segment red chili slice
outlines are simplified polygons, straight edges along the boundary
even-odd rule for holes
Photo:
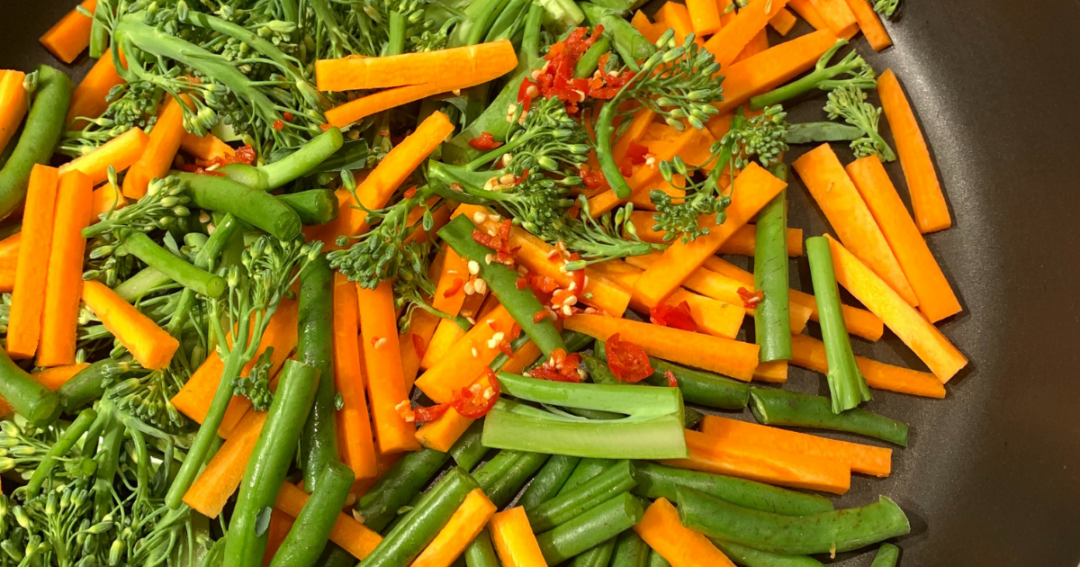
[[[294,118],[294,114],[290,112],[283,112],[283,117],[286,122],[292,122]]]
[[[420,359],[423,359],[426,353],[427,347],[423,338],[415,333],[412,333],[412,342],[414,350]]]
[[[496,374],[489,368],[485,368],[485,374],[488,379],[489,387],[494,391],[490,397],[485,397],[485,392],[488,388],[479,387],[475,393],[471,387],[462,389],[459,395],[451,404],[460,415],[468,419],[478,419],[488,413],[498,401],[500,393],[500,388]],[[480,385],[479,380],[473,385]]]
[[[443,416],[451,407],[449,404],[439,404],[429,407],[418,406],[413,409],[415,423],[425,423],[437,420]]]
[[[698,330],[696,324],[693,319],[689,305],[686,301],[682,301],[675,307],[665,304],[659,304],[650,310],[650,319],[655,324],[683,330],[695,332]]]
[[[753,309],[765,298],[763,290],[758,290],[751,292],[744,287],[739,287],[737,292],[743,302],[744,307],[748,309]]]
[[[416,186],[414,186],[409,188],[402,194],[406,198],[410,198],[414,197],[417,192],[417,190]]]
[[[627,341],[620,340],[620,334],[616,333],[609,338],[606,344],[605,352],[607,356],[609,369],[618,380],[629,383],[637,383],[652,375],[654,371],[649,361],[647,353],[637,344]]]
[[[272,125],[273,129],[279,131],[283,129],[284,127],[284,122],[281,120],[275,120]]]
[[[500,147],[504,143],[495,140],[492,133],[488,132],[484,132],[479,136],[472,139],[468,142],[472,148],[482,151],[488,151]]]
[[[678,387],[678,382],[676,377],[671,370],[666,370],[664,374],[667,381],[669,387]]]
[[[539,323],[551,316],[551,312],[546,309],[536,313],[533,317],[533,323]]]
[[[448,298],[458,293],[462,289],[464,284],[464,280],[459,277],[454,279],[449,287],[445,290],[443,294],[444,298]]]

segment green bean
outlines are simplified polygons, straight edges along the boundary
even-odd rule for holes
[[[354,480],[354,473],[348,466],[336,461],[327,462],[319,477],[317,488],[313,489],[310,497],[270,563],[270,567],[309,567],[314,565],[329,540],[329,536],[348,495]]]
[[[577,487],[539,505],[531,510],[526,510],[530,524],[535,532],[541,533],[563,524],[590,509],[616,496],[629,491],[637,485],[632,464],[628,461],[619,461],[596,476],[581,484]]]
[[[563,484],[556,496],[561,496],[575,489],[589,480],[599,475],[617,462],[613,460],[594,458],[582,458],[578,463],[571,474]]]
[[[476,471],[474,477],[489,498],[497,507],[501,508],[510,502],[525,484],[543,465],[547,459],[549,455],[539,453],[508,451],[504,450],[482,467]]]
[[[646,542],[633,530],[627,530],[621,534],[617,539],[610,567],[647,567],[650,552],[650,548]]]
[[[467,471],[473,470],[476,466],[488,454],[489,448],[482,445],[483,420],[476,420],[448,451],[457,465]]]
[[[798,144],[832,142],[839,141],[851,141],[863,136],[862,130],[858,127],[831,122],[814,122],[810,123],[803,123],[789,124],[784,142],[791,145]]]
[[[678,508],[683,525],[709,537],[732,542],[774,553],[794,555],[843,552],[856,549],[910,532],[910,525],[903,511],[891,500],[882,495],[876,503],[856,508],[845,509],[805,516],[786,516],[744,508],[692,489],[681,487],[677,491]]]
[[[612,538],[607,541],[572,558],[569,563],[570,567],[607,567],[613,556],[616,543],[616,538]]]
[[[80,413],[77,417],[64,431],[40,461],[25,488],[30,499],[39,494],[42,484],[50,475],[57,462],[57,458],[65,456],[68,452],[96,420],[98,415],[96,411],[88,408]]]
[[[485,36],[482,42],[492,42],[505,39],[509,40],[517,33],[524,21],[525,14],[532,2],[524,0],[509,0],[502,9]]]
[[[709,473],[675,468],[653,463],[639,461],[635,463],[637,486],[632,492],[636,495],[651,499],[665,498],[675,502],[678,487],[691,488],[742,507],[783,515],[802,516],[832,511],[834,507],[829,499],[820,496],[793,491],[753,481]]]
[[[333,332],[333,274],[325,255],[321,255],[307,264],[301,274],[298,302],[297,360],[320,370],[320,380],[312,408],[306,420],[300,442],[299,454],[304,476],[304,488],[309,491],[314,491],[327,464],[338,459],[335,407],[335,390],[333,356],[334,341]]]
[[[579,79],[591,77],[598,68],[599,60],[604,53],[609,53],[611,48],[611,39],[604,34],[582,55],[577,64],[574,71],[574,77]],[[603,69],[599,70],[603,73]]]
[[[564,330],[562,336],[568,353],[574,352],[578,352],[586,348],[593,343],[593,338],[586,334],[574,331]]]
[[[623,60],[625,64],[646,59],[656,51],[655,46],[618,13],[590,3],[583,3],[581,7],[590,24],[594,26],[603,25],[604,35],[611,38],[613,46]],[[635,64],[630,69],[637,71]]]
[[[757,214],[756,233],[756,246],[754,256],[754,287],[764,293],[764,299],[756,305],[754,313],[756,343],[760,346],[759,361],[764,362],[790,360],[792,355],[789,295],[789,264],[787,252],[787,203],[786,190],[782,190]],[[770,168],[770,172],[782,181],[787,181],[787,167],[781,163]]]
[[[478,488],[476,481],[463,470],[456,467],[449,470],[442,480],[431,489],[413,509],[408,512],[402,522],[389,532],[382,541],[363,562],[364,567],[398,567],[410,564],[446,524],[471,490]]]
[[[861,408],[856,408],[837,414],[832,412],[830,399],[819,396],[814,396],[778,389],[751,388],[751,410],[756,418],[761,424],[825,429],[848,432],[879,439],[906,447],[908,439],[908,428],[906,424]]]
[[[392,521],[384,528],[380,530],[380,534],[385,534],[395,529],[403,520],[408,512],[417,506],[424,496],[424,492],[417,492],[410,499],[407,504],[398,509],[395,513],[396,514]]]
[[[650,363],[655,373],[645,380],[647,384],[657,386],[667,386],[668,382],[665,374],[668,370],[674,374],[685,402],[721,409],[741,409],[746,407],[749,397],[749,387],[746,383],[712,373],[685,367],[658,359],[650,356]],[[594,348],[594,355],[601,360],[607,361],[602,342],[598,341]]]
[[[91,27],[89,50],[89,56],[94,59],[101,59],[109,47],[109,31],[106,23],[111,14],[109,13],[111,9],[108,2],[102,2],[97,4],[93,13],[93,21]]]
[[[36,380],[11,360],[5,349],[0,349],[0,397],[4,398],[17,412],[39,427],[44,427],[50,424],[58,418],[62,410],[60,400],[58,395]]]
[[[173,279],[154,268],[148,266],[115,287],[113,291],[127,302],[134,303],[148,294],[173,283]]]
[[[122,236],[123,246],[126,251],[167,276],[172,280],[194,291],[198,294],[214,298],[219,297],[227,288],[226,282],[223,278],[196,267],[175,255],[159,245],[145,233],[134,231],[124,231]]]
[[[242,184],[252,189],[263,192],[281,187],[313,170],[343,146],[343,137],[339,128],[333,127],[315,137],[293,152],[272,163],[257,167],[237,163],[225,165],[217,170],[225,175],[228,179]]]
[[[648,562],[648,567],[671,567],[670,563],[654,550],[652,550],[649,555]]]
[[[873,399],[869,388],[857,365],[851,346],[847,329],[841,309],[839,294],[829,242],[824,236],[807,239],[805,245],[815,292],[826,355],[830,361],[827,376],[832,402],[832,412],[837,413],[857,407],[861,402]]]
[[[185,182],[188,188],[188,192],[195,206],[202,209],[229,213],[282,240],[291,240],[301,233],[302,223],[297,213],[288,205],[262,190],[254,188],[227,178],[179,172],[170,172]]]
[[[366,526],[377,532],[381,532],[397,515],[400,508],[404,506],[432,480],[449,458],[449,454],[425,448],[419,451],[408,453],[388,470],[365,495],[358,500],[354,508],[354,514],[360,517]]]
[[[241,224],[232,214],[215,215],[215,229],[197,253],[194,262],[195,266],[202,269],[213,271],[219,265],[226,264],[224,254],[230,247],[237,250],[237,258],[242,245],[242,241],[238,247],[235,243],[239,240],[238,233]],[[173,337],[178,337],[196,300],[196,293],[189,288],[183,288],[174,313],[168,324],[167,330]]]
[[[758,550],[731,542],[713,540],[714,544],[735,563],[749,567],[823,567],[822,563],[808,556],[802,555],[781,555]]]
[[[313,189],[305,191],[284,194],[277,196],[278,200],[283,202],[295,211],[305,226],[325,224],[335,219],[338,215],[339,202],[333,190],[327,189]]]
[[[555,496],[573,472],[581,458],[563,455],[552,455],[536,475],[518,503],[528,512]]]
[[[611,539],[637,523],[644,514],[643,506],[637,498],[627,493],[623,493],[579,515],[570,521],[537,536],[537,541],[546,561],[550,565],[555,565]]]
[[[83,405],[93,402],[103,395],[105,381],[111,378],[116,378],[132,369],[132,363],[128,360],[119,360],[107,358],[96,362],[81,370],[59,388],[56,393],[65,412],[72,413]]]
[[[493,546],[489,531],[486,528],[481,531],[477,537],[466,549],[464,556],[468,567],[500,567],[500,563]]]
[[[331,541],[326,546],[315,564],[319,567],[355,567],[357,561],[354,556]]]
[[[870,567],[895,567],[899,560],[900,549],[896,546],[888,543],[884,543],[879,548]]]
[[[224,560],[224,567],[252,567],[260,565],[267,541],[265,523],[290,466],[306,419],[312,405],[319,380],[319,369],[291,359],[285,362],[277,390],[257,442],[247,465],[229,527]]]
[[[687,429],[694,429],[704,419],[705,415],[695,409],[688,407],[684,407],[684,427]]]
[[[39,65],[37,69],[37,89],[18,141],[0,172],[0,218],[6,218],[25,198],[31,171],[34,165],[48,163],[64,131],[66,116],[74,87],[71,81],[63,72],[46,65]]]

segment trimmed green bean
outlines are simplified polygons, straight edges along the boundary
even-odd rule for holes
[[[465,559],[468,567],[500,567],[501,565],[493,546],[489,531],[486,528],[481,531],[477,537],[467,548],[464,554]]]
[[[695,409],[688,407],[684,407],[684,427],[687,429],[693,429],[704,419],[705,415]]]
[[[572,567],[607,567],[613,557],[616,543],[616,538],[612,538],[607,541],[574,557],[568,564]]]
[[[305,226],[325,224],[337,218],[339,211],[339,203],[334,191],[327,189],[314,189],[306,191],[285,194],[277,196],[278,200],[283,202],[293,209]]]
[[[802,493],[748,480],[709,473],[675,468],[639,460],[635,465],[638,486],[632,491],[636,495],[651,499],[665,498],[674,502],[677,496],[677,489],[681,487],[690,488],[745,508],[785,515],[802,516],[832,511],[834,507],[829,499],[817,495]]]
[[[541,504],[530,510],[526,510],[528,518],[534,532],[541,533],[563,524],[590,509],[616,496],[629,491],[637,485],[634,475],[633,465],[628,461],[619,461],[596,476],[581,484],[575,488]]]
[[[568,353],[578,352],[587,348],[595,340],[590,336],[586,334],[574,331],[563,330],[562,335]]]
[[[682,522],[685,526],[713,538],[736,543],[773,553],[795,555],[843,552],[861,548],[889,538],[907,534],[910,530],[910,525],[903,511],[891,500],[883,496],[875,503],[856,508],[845,509],[806,516],[786,516],[744,508],[692,489],[680,487],[677,491],[678,508]]]
[[[315,564],[327,543],[331,532],[338,517],[338,512],[343,507],[354,480],[354,473],[348,466],[336,461],[327,462],[319,477],[317,488],[313,490],[310,497],[270,563],[270,567],[309,567]]]
[[[547,454],[526,452],[501,451],[498,455],[478,470],[474,476],[476,480],[488,497],[497,507],[501,508],[508,504],[533,475],[541,468],[548,458]],[[496,463],[506,454],[506,464]],[[488,465],[493,465],[489,472]]]
[[[116,378],[132,369],[132,362],[128,360],[119,360],[107,358],[96,362],[81,370],[61,386],[56,392],[64,411],[72,413],[82,406],[93,402],[103,395],[105,381],[111,378]]]
[[[733,561],[746,567],[823,567],[822,563],[808,556],[802,555],[781,555],[758,550],[734,543],[718,540],[713,540],[714,544]]]
[[[611,39],[603,34],[582,56],[575,67],[574,78],[590,78],[598,68],[599,60],[604,53],[610,52],[611,46]]]
[[[223,278],[196,267],[175,255],[159,245],[145,233],[134,231],[124,231],[122,239],[125,250],[179,284],[191,289],[199,294],[214,298],[219,297],[227,288],[226,282]]]
[[[241,223],[232,215],[225,214],[215,219],[215,229],[200,249],[196,255],[194,265],[199,268],[213,271],[223,262],[219,262],[230,245],[240,239],[237,235]],[[176,309],[168,324],[167,330],[173,337],[178,337],[196,301],[196,293],[187,287],[181,293]],[[232,248],[240,248],[234,244]]]
[[[857,365],[851,346],[846,324],[842,312],[829,241],[824,237],[814,237],[806,240],[805,244],[819,313],[819,319],[829,365],[827,379],[831,395],[833,412],[837,413],[857,407],[860,403],[873,399],[869,388]]]
[[[127,302],[134,303],[146,295],[158,289],[173,283],[173,279],[155,268],[148,266],[115,287],[113,291]]]
[[[451,447],[449,452],[458,466],[467,471],[472,471],[483,459],[490,450],[482,444],[483,421],[477,419]]]
[[[741,409],[746,407],[749,397],[749,387],[746,383],[712,373],[685,367],[655,358],[650,356],[650,363],[655,373],[643,382],[656,386],[668,386],[665,372],[670,371],[675,375],[685,402],[721,409]],[[601,360],[607,361],[602,343],[598,341],[594,348],[594,355]]]
[[[757,214],[756,233],[756,246],[754,256],[754,287],[764,293],[764,299],[758,303],[754,310],[755,330],[755,342],[760,346],[759,361],[764,362],[790,360],[792,355],[789,295],[789,264],[787,252],[787,203],[786,190],[782,190]],[[772,174],[783,181],[787,181],[787,166],[781,163],[769,168]]]
[[[315,564],[319,567],[355,567],[357,563],[356,559],[353,555],[331,541],[326,546]]]
[[[545,502],[556,496],[582,458],[563,455],[552,455],[536,475],[518,503],[528,512]]]
[[[41,460],[25,487],[29,498],[37,496],[44,482],[50,475],[57,462],[58,457],[65,456],[68,452],[97,419],[98,415],[95,410],[88,408],[80,413],[76,418],[64,431]]]
[[[790,145],[842,141],[851,141],[863,136],[863,132],[858,127],[831,122],[813,122],[811,123],[803,123],[789,124],[784,142]]]
[[[298,304],[297,360],[318,369],[320,373],[320,382],[315,395],[315,401],[304,425],[304,430],[300,440],[299,453],[304,476],[304,488],[311,493],[315,490],[327,464],[338,459],[334,372],[333,299],[333,273],[325,255],[320,255],[307,264],[301,274]]]
[[[425,448],[419,451],[408,453],[388,470],[365,495],[358,500],[354,508],[355,514],[360,517],[366,526],[377,532],[381,532],[397,515],[399,509],[408,504],[413,495],[419,493],[433,479],[449,458],[449,454]]]
[[[63,72],[46,65],[39,65],[36,70],[38,75],[37,86],[27,117],[17,143],[0,171],[0,219],[9,216],[25,198],[32,168],[36,164],[47,164],[62,136],[65,126],[66,115],[74,88],[73,83]]]
[[[48,388],[33,378],[10,358],[5,349],[0,349],[0,397],[4,398],[17,412],[34,424],[40,427],[44,427],[50,424],[58,418],[62,410],[59,396]]]
[[[590,458],[582,458],[578,463],[571,474],[563,484],[556,495],[556,497],[561,496],[575,489],[591,479],[599,475],[609,468],[614,465],[617,461],[608,459]]]
[[[648,567],[671,567],[670,563],[654,550],[652,550],[649,555],[648,562]]]
[[[883,543],[879,548],[870,567],[895,567],[899,560],[900,550],[897,546],[887,543]]]
[[[611,567],[647,567],[650,553],[650,548],[646,542],[633,530],[627,530],[618,536],[610,566]]]
[[[170,173],[185,182],[188,188],[188,193],[196,207],[207,210],[229,213],[282,240],[291,240],[301,233],[302,223],[298,214],[288,205],[262,190],[254,188],[228,178],[174,171]]]
[[[106,23],[111,16],[110,12],[111,8],[109,3],[102,2],[97,4],[93,13],[93,21],[91,27],[89,50],[89,56],[94,59],[101,59],[109,47],[109,31]]]
[[[333,127],[315,137],[293,152],[272,163],[257,167],[238,163],[225,165],[217,170],[231,180],[242,184],[252,189],[264,192],[278,188],[310,172],[343,146],[343,137],[339,128]]]
[[[623,493],[579,515],[570,521],[537,536],[537,541],[544,557],[549,565],[555,565],[603,543],[635,525],[643,516],[644,508],[637,498],[627,493]]]
[[[382,541],[363,562],[364,567],[398,567],[409,564],[435,537],[472,490],[478,488],[476,481],[464,470],[456,467],[449,470],[440,482],[425,494],[417,506],[408,512],[402,522],[389,532]]]
[[[883,440],[906,448],[908,439],[908,425],[862,408],[857,408],[837,414],[832,412],[830,399],[819,396],[814,396],[778,389],[751,388],[751,409],[756,419],[762,424],[784,426],[815,428],[848,432]]]
[[[275,503],[279,489],[292,463],[305,421],[312,405],[320,378],[318,369],[290,359],[284,363],[278,387],[263,427],[247,465],[229,527],[225,552],[224,567],[256,567],[260,565],[267,541],[266,530],[259,527]]]

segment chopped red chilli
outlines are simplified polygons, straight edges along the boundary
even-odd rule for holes
[[[448,298],[456,294],[461,291],[465,283],[462,277],[455,277],[451,284],[443,293],[444,298]]]
[[[438,404],[430,407],[416,406],[418,407],[413,408],[414,419],[416,423],[427,423],[441,418],[451,407],[449,404]]]
[[[744,287],[739,287],[737,292],[743,302],[744,307],[748,309],[753,309],[765,298],[763,290],[758,290],[751,292]]]
[[[427,347],[423,338],[415,333],[411,333],[412,342],[414,350],[419,358],[423,359],[427,351]]]
[[[283,118],[286,122],[290,122],[291,123],[294,119],[294,114],[290,112],[284,112],[283,114]]]
[[[482,151],[488,151],[499,147],[503,145],[503,143],[495,140],[492,133],[488,132],[483,132],[481,135],[472,139],[467,143],[474,149]]]
[[[409,188],[403,193],[403,196],[407,199],[414,197],[417,192],[417,186],[413,186]]]
[[[652,323],[677,329],[695,332],[698,330],[691,313],[690,307],[687,301],[683,301],[674,307],[661,303],[654,307],[650,311],[650,319]]]
[[[275,120],[272,125],[273,129],[279,131],[283,129],[284,127],[284,123],[283,121],[279,119],[280,120]]]
[[[667,381],[668,386],[677,388],[679,385],[676,377],[671,370],[665,370],[664,376]]]
[[[649,360],[647,353],[637,344],[627,341],[620,340],[620,333],[616,333],[607,339],[605,346],[605,352],[611,372],[619,381],[630,383],[637,383],[652,375],[654,371]]]
[[[557,348],[552,353],[548,360],[530,371],[530,377],[559,382],[580,382],[582,378],[578,370],[582,360],[581,355],[576,353],[568,354],[561,348]]]
[[[489,385],[484,388],[483,381],[479,379],[469,387],[461,389],[459,395],[451,402],[451,406],[463,417],[470,419],[478,419],[486,415],[497,403],[500,393],[500,386],[495,372],[489,368],[484,368],[484,374],[481,378],[486,377]]]

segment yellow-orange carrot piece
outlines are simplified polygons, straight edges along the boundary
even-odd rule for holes
[[[284,541],[295,522],[295,518],[277,509],[272,509],[269,522],[267,529],[267,540],[263,555],[262,566],[267,567],[273,558]]]
[[[382,540],[381,536],[372,530],[345,513],[339,513],[336,521],[330,533],[330,540],[338,545],[358,559],[365,559]],[[295,518],[300,514],[309,497],[304,490],[286,481],[280,489],[274,507]]]
[[[204,160],[211,160],[219,158],[225,158],[234,154],[235,150],[230,146],[217,137],[212,134],[208,134],[200,137],[190,133],[185,133],[181,139],[180,149],[186,153],[196,158]]]
[[[845,0],[809,0],[815,10],[826,23],[831,31],[839,37],[843,37],[854,29],[857,29],[857,22],[854,15],[848,6]]]
[[[686,0],[686,6],[694,32],[698,37],[702,37],[716,33],[721,30],[722,25],[718,8],[714,0]]]
[[[508,335],[515,321],[501,304],[490,313],[477,319],[476,324],[457,342],[446,352],[444,356],[418,378],[415,385],[436,403],[449,403],[460,390],[472,384],[499,353],[497,345],[489,342],[498,331]]]
[[[684,41],[686,36],[693,32],[693,23],[689,13],[685,5],[672,1],[668,1],[655,13],[656,22],[673,30],[676,43],[681,45]]]
[[[335,272],[333,293],[334,375],[335,386],[342,401],[341,408],[335,412],[338,436],[338,450],[341,461],[352,469],[356,478],[367,478],[376,475],[376,454],[365,390],[365,377],[362,367],[361,353],[357,338],[359,334],[359,306],[356,286],[339,272]]]
[[[846,0],[847,6],[853,14],[858,24],[869,44],[874,50],[879,52],[892,45],[892,40],[870,2],[863,0]]]
[[[797,454],[807,455],[845,463],[854,472],[886,478],[891,472],[891,449],[831,439],[759,424],[710,415],[705,417],[702,423],[702,432],[716,439],[721,443],[766,447]]]
[[[420,362],[419,367],[426,370],[438,363],[446,354],[466,333],[454,320],[444,318],[439,321],[431,338],[427,345],[426,351]]]
[[[658,164],[664,161],[668,161],[698,143],[702,136],[702,132],[692,128],[688,128],[669,143],[650,147],[650,153],[654,154],[655,163]],[[613,190],[607,189],[588,200],[590,213],[595,219],[627,201],[616,196]],[[659,172],[658,165],[650,165],[646,164],[638,168],[627,181],[633,193],[643,193],[653,180],[661,177]]]
[[[219,515],[230,497],[238,488],[267,416],[267,412],[250,411],[245,415],[200,474],[185,494],[183,500],[187,505],[211,519]]]
[[[783,8],[777,12],[769,22],[770,26],[782,36],[786,36],[791,30],[797,22],[795,15],[785,8]]]
[[[523,507],[519,506],[493,515],[489,523],[489,527],[493,543],[500,561],[504,567],[548,567],[533,532]]]
[[[835,239],[829,237],[837,281],[872,312],[876,315],[906,344],[913,350],[942,382],[947,382],[961,369],[967,365],[968,360],[943,334],[912,307],[905,302],[878,276]]]
[[[771,19],[782,9],[786,6],[788,0],[753,0],[745,7],[738,11],[736,16],[705,43],[704,47],[715,56],[715,60],[720,63],[722,69],[726,69],[752,39],[765,29]]]
[[[916,120],[914,112],[895,74],[889,68],[878,78],[878,89],[883,110],[892,132],[907,183],[917,225],[923,234],[943,230],[950,227],[952,223],[947,204],[924,137]]]
[[[411,563],[411,567],[449,567],[463,553],[465,549],[476,537],[496,512],[497,508],[480,489],[476,488],[467,495],[465,499],[432,541],[427,546],[421,554]]]
[[[44,307],[46,278],[54,224],[54,215],[59,179],[59,170],[41,165],[34,165],[29,180],[21,231],[24,239],[34,246],[20,246],[14,284],[11,309],[9,315],[6,349],[12,359],[24,359],[33,357],[39,345],[42,312]]]
[[[752,344],[646,323],[603,316],[579,314],[564,320],[565,328],[584,333],[595,338],[605,341],[618,332],[621,340],[632,342],[640,346],[651,356],[715,372],[744,381],[750,380],[757,365],[759,346]]]
[[[33,372],[31,376],[39,382],[51,390],[56,391],[64,384],[80,371],[88,367],[89,363],[76,363],[60,366],[56,366]]]
[[[350,57],[315,61],[316,86],[319,90],[335,92],[351,90],[366,90],[424,84],[435,81],[448,74],[464,76],[482,76],[491,73],[492,68],[501,68],[507,61],[517,62],[515,51],[510,41],[505,40],[439,50],[378,57]]]
[[[432,307],[451,315],[458,315],[466,297],[464,285],[470,278],[470,274],[467,261],[447,245],[443,247],[445,257],[440,275],[437,281],[435,294],[432,299]]]
[[[50,248],[39,342],[36,363],[39,367],[46,367],[75,364],[76,359],[76,338],[83,278],[83,264],[86,241],[80,232],[89,225],[89,213],[93,189],[88,177],[77,171],[61,174],[56,202],[53,232]]]
[[[615,159],[616,163],[621,163],[626,156],[631,143],[639,143],[656,116],[652,110],[646,107],[642,107],[634,113],[629,127],[622,135],[617,138],[612,149],[612,154]]]
[[[651,201],[651,194],[653,190],[658,190],[666,194],[674,199],[682,199],[685,195],[685,177],[678,175],[674,175],[670,184],[662,178],[655,178],[640,191],[632,193],[629,202],[634,205],[634,210],[655,211],[657,206]],[[690,160],[685,158],[693,156],[684,156],[684,161],[687,165],[696,166],[699,164],[692,164]]]
[[[813,67],[821,55],[835,44],[837,38],[831,31],[824,29],[779,44],[750,58],[731,65],[720,73],[724,76],[724,101],[714,104],[721,114],[731,111],[748,100],[751,96],[768,91],[792,79],[801,73]]]
[[[754,256],[756,248],[756,226],[748,223],[736,231],[725,241],[717,252],[719,254],[749,256]],[[652,229],[655,225],[653,212],[635,210],[631,215],[630,221],[634,226],[638,235],[643,241],[653,243],[665,243],[664,239],[665,231],[659,231]],[[803,230],[798,228],[787,228],[787,249],[789,257],[797,257],[803,255]]]
[[[962,308],[949,283],[906,208],[879,159],[872,155],[853,162],[847,166],[847,170],[860,194],[867,204],[902,268],[919,302],[919,309],[933,323],[960,312]]]
[[[25,73],[12,70],[0,70],[0,152],[2,152],[11,138],[18,129],[27,112],[28,106],[28,97],[23,85],[25,78]]]
[[[95,150],[61,166],[60,171],[61,175],[71,171],[80,171],[89,177],[92,185],[98,185],[108,180],[108,169],[111,165],[118,173],[125,170],[137,161],[142,155],[149,142],[149,137],[139,127],[134,127],[106,143]]]
[[[396,315],[391,281],[382,281],[374,290],[355,285],[359,307],[360,331],[364,339],[362,356],[366,366],[366,375],[373,377],[367,383],[375,434],[379,451],[385,453],[417,450],[421,447],[415,437],[415,426],[404,419],[397,409],[400,403],[409,404],[409,393],[405,387],[399,351]]]
[[[116,69],[110,48],[103,55],[83,78],[73,92],[72,100],[67,113],[66,121],[74,129],[82,128],[87,122],[75,120],[80,117],[93,119],[101,116],[107,108],[109,104],[106,98],[112,88],[125,82]],[[126,60],[121,53],[121,65],[126,64]]]
[[[15,283],[17,271],[17,258],[0,258],[0,292],[5,293],[9,293],[13,291]]]
[[[123,194],[127,197],[137,200],[146,194],[147,188],[152,179],[165,177],[168,172],[179,149],[181,140],[186,132],[183,125],[183,109],[181,105],[187,103],[170,96],[149,136],[142,155],[130,168],[123,181]],[[186,99],[188,95],[181,95]]]
[[[762,29],[750,40],[736,57],[734,62],[742,61],[765,51],[770,47],[768,39],[768,34],[766,29]]]
[[[130,204],[119,189],[110,183],[106,183],[94,190],[92,196],[91,208],[90,210],[91,216],[90,221],[92,225],[100,220],[101,215],[109,213],[114,210],[118,210]]]
[[[885,237],[866,204],[830,146],[826,143],[802,155],[792,165],[819,206],[842,242],[911,305],[918,305],[918,300]]]
[[[70,64],[89,46],[92,23],[92,18],[85,16],[75,8],[62,18],[39,38],[40,43],[56,57],[65,63]],[[92,15],[96,8],[97,0],[85,0],[79,5]]]
[[[868,385],[873,388],[907,394],[940,399],[945,398],[946,392],[940,380],[932,374],[908,369],[883,363],[856,355],[856,362]],[[792,355],[791,364],[824,374],[828,372],[827,359],[823,342],[807,335],[792,335]]]
[[[0,259],[8,259],[17,261],[18,256],[22,239],[22,232],[18,232],[1,240],[0,241]]]
[[[789,365],[785,359],[781,361],[776,361],[760,363],[754,373],[753,380],[771,383],[782,383],[787,382]]]
[[[403,374],[407,391],[411,391],[421,364],[421,353],[431,341],[436,329],[442,318],[422,309],[418,309],[412,315],[412,320],[407,333],[399,335],[399,350],[401,355]]]
[[[631,25],[638,31],[651,43],[658,41],[663,32],[666,28],[658,24],[652,23],[646,15],[642,11],[638,10],[631,20]]]
[[[144,368],[155,370],[163,369],[168,365],[179,345],[178,341],[106,286],[95,280],[84,281],[82,292],[82,300],[86,305],[98,318],[106,328],[132,355]]]
[[[756,213],[787,185],[764,169],[752,163],[740,173],[733,183],[733,198],[727,210],[727,218],[723,224],[716,225],[715,219],[706,219],[710,232],[689,243],[676,242],[664,252],[661,258],[646,270],[635,286],[634,292],[646,305],[655,306],[681,285],[683,281],[715,253],[732,234],[751,219]]]
[[[846,493],[850,487],[850,467],[844,462],[799,454],[746,442],[732,442],[692,430],[686,430],[685,435],[687,446],[690,454],[688,458],[661,461],[669,466],[739,477],[776,485],[841,494]]]
[[[649,546],[659,554],[673,567],[698,567],[703,566],[734,567],[734,563],[715,546],[705,535],[685,527],[681,522],[677,509],[666,498],[660,498],[652,503],[646,510],[641,520],[633,529]]]

